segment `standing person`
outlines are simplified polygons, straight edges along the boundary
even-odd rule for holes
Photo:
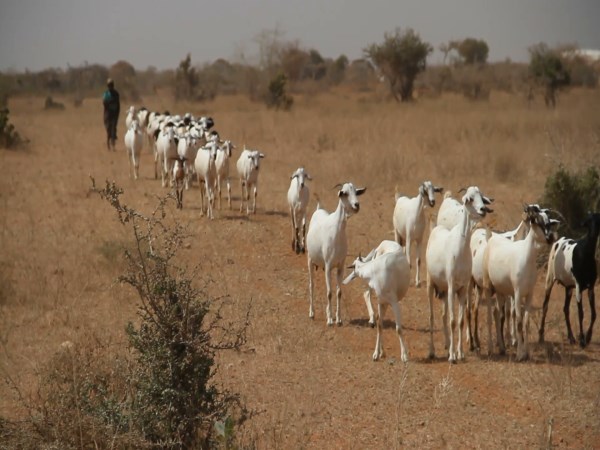
[[[107,81],[107,89],[103,95],[104,117],[104,123],[107,134],[107,148],[114,151],[117,137],[117,126],[120,109],[120,100],[118,91],[114,87],[114,81],[110,77]]]

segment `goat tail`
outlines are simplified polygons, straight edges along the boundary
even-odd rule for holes
[[[443,199],[446,199],[451,197],[452,196],[452,192],[449,190],[447,190],[444,194]]]
[[[399,191],[399,187],[397,183],[395,186],[395,202],[401,197],[401,193]]]

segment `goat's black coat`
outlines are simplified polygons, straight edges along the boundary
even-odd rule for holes
[[[539,333],[539,341],[544,342],[544,326],[548,303],[553,285],[557,281],[565,287],[565,303],[563,309],[570,343],[575,343],[570,323],[569,312],[570,304],[573,288],[576,288],[579,324],[579,343],[582,348],[591,342],[593,326],[596,318],[594,286],[597,279],[597,264],[595,258],[595,254],[600,228],[600,213],[590,213],[583,224],[588,229],[587,234],[579,240],[567,239],[562,239],[555,243],[552,249],[548,266],[548,271],[542,317]],[[566,280],[557,279],[555,274],[550,278],[551,273],[554,269],[554,259],[558,252],[564,252],[565,247],[575,245],[571,254],[571,270],[576,285],[572,285]],[[591,312],[591,320],[586,335],[583,334],[583,309],[582,298],[584,290],[588,290],[588,294]]]

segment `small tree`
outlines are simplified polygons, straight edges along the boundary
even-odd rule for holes
[[[480,40],[472,38],[467,38],[458,43],[457,50],[463,62],[468,65],[477,64],[483,64],[487,62],[489,50],[488,44],[484,40]]]
[[[136,81],[136,71],[132,64],[124,60],[120,60],[111,66],[109,70],[109,75],[115,82],[123,99],[129,99],[134,102],[139,101],[140,97]]]
[[[176,102],[177,101],[184,99],[190,100],[195,98],[195,92],[199,82],[199,78],[195,68],[191,64],[191,55],[188,53],[184,59],[180,63],[175,74],[175,90],[174,94]]]
[[[546,106],[554,108],[556,104],[556,94],[559,89],[570,84],[570,74],[563,62],[560,56],[556,51],[549,49],[546,44],[541,43],[537,45],[529,48],[530,58],[529,70],[535,81],[545,89],[545,102]]]
[[[192,279],[187,276],[186,269],[176,266],[175,259],[178,249],[182,248],[186,233],[178,223],[167,225],[165,205],[169,197],[163,199],[152,215],[147,216],[122,204],[120,198],[123,191],[113,183],[107,182],[105,189],[92,188],[116,210],[120,223],[131,223],[135,238],[134,251],[125,251],[129,269],[119,280],[133,287],[141,300],[138,310],[141,322],[138,326],[131,323],[126,327],[130,345],[134,350],[137,361],[132,378],[132,423],[150,441],[158,444],[163,448],[202,448],[209,445],[216,420],[226,420],[229,408],[239,403],[236,395],[219,390],[212,381],[216,370],[214,366],[216,352],[226,349],[239,349],[245,342],[249,311],[244,324],[238,329],[223,323],[220,309],[214,310],[215,304],[200,291],[192,286]]]
[[[410,28],[402,33],[399,28],[392,33],[384,33],[384,43],[378,44],[372,44],[363,50],[365,54],[379,69],[388,81],[391,93],[397,101],[410,101],[412,97],[414,82],[418,74],[426,69],[426,57],[434,50],[430,44],[421,40],[420,36]]]
[[[266,103],[268,107],[274,107],[277,109],[282,109],[286,111],[290,109],[293,103],[293,98],[287,94],[286,90],[287,78],[285,74],[279,73],[270,81],[266,98]]]

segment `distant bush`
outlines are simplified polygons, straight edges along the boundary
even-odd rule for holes
[[[45,100],[44,109],[47,110],[64,110],[65,108],[64,104],[56,101],[51,97],[53,96],[47,96]]]
[[[9,108],[5,108],[0,110],[0,148],[14,149],[24,143],[24,141],[16,130],[13,124],[9,122]]]
[[[268,107],[273,107],[276,109],[281,109],[285,111],[291,109],[293,102],[293,98],[289,95],[288,95],[286,90],[287,78],[285,74],[279,73],[270,81],[265,101]]]
[[[549,207],[557,211],[563,216],[559,230],[560,234],[572,237],[578,237],[583,231],[580,225],[585,218],[588,211],[600,212],[600,175],[597,167],[590,167],[579,172],[570,172],[562,165],[546,179],[544,192],[540,203],[545,207]]]

